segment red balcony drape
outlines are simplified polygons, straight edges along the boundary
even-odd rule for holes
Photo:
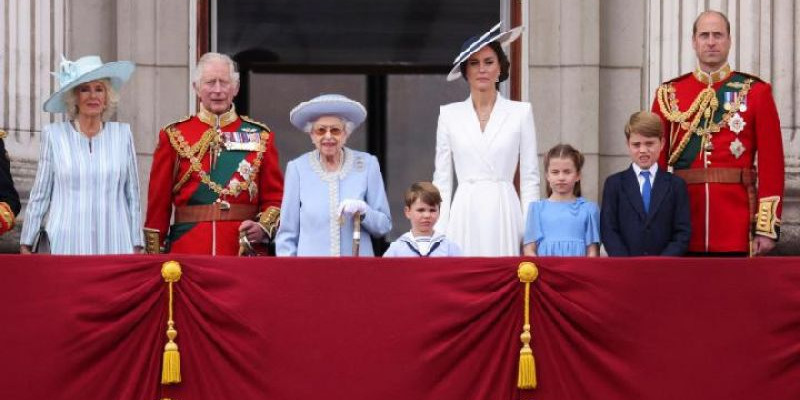
[[[0,398],[7,399],[405,399],[796,399],[800,398],[800,258],[722,259],[533,259],[541,272],[532,289],[533,349],[537,364],[539,387],[533,391],[515,389],[523,310],[522,286],[515,275],[520,259],[263,259],[178,257],[184,274],[175,287],[175,316],[183,382],[172,386],[160,386],[162,352],[166,339],[166,286],[160,274],[161,263],[172,258],[143,256],[111,257],[0,256]]]

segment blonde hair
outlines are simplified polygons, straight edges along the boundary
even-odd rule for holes
[[[563,158],[572,160],[575,166],[577,173],[580,173],[584,162],[584,157],[582,153],[570,145],[568,144],[557,144],[546,153],[544,160],[545,174],[549,169],[549,164],[551,159],[558,158]],[[581,192],[580,181],[577,181],[573,189],[573,194],[577,197],[581,197]],[[549,184],[546,187],[546,194],[548,197],[553,194],[552,189]]]
[[[652,138],[663,138],[663,127],[661,119],[659,116],[649,111],[639,111],[631,115],[629,120],[624,129],[626,139],[630,139],[630,135],[633,133],[637,133],[645,137]]]
[[[106,105],[103,111],[102,116],[103,121],[108,121],[115,112],[119,101],[119,96],[117,92],[110,83],[110,79],[105,78],[89,82],[86,83],[97,82],[102,83],[106,91]],[[64,96],[64,101],[66,105],[66,112],[69,120],[74,120],[79,115],[78,100],[78,90],[84,84],[81,84],[68,91]]]

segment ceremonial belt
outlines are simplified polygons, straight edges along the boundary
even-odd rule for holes
[[[198,205],[182,206],[176,207],[175,218],[175,223],[207,222],[208,221],[240,221],[254,219],[259,210],[256,205],[246,204],[239,204],[213,203],[206,205]]]
[[[688,184],[713,183],[741,183],[747,191],[748,199],[748,206],[751,222],[755,222],[755,217],[757,202],[757,196],[755,184],[756,176],[755,171],[750,169],[734,168],[710,168],[698,169],[684,169],[674,170],[673,173],[683,179]]]
[[[754,184],[755,180],[755,172],[749,169],[735,168],[707,168],[701,169],[678,169],[673,171],[674,174],[682,178],[688,184],[713,183],[741,183],[747,186]]]

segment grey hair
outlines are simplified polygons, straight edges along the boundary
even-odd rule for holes
[[[229,67],[231,81],[238,86],[240,81],[240,76],[236,64],[228,55],[214,52],[207,52],[198,61],[194,74],[193,81],[196,86],[200,84],[206,65],[212,61],[224,61]]]
[[[319,120],[319,118],[326,116],[332,116],[337,118],[343,123],[344,127],[345,134],[349,136],[355,128],[355,124],[347,119],[337,115],[320,115],[312,121],[307,122],[304,127],[304,132],[311,134],[312,132],[313,124]]]
[[[119,101],[119,95],[111,84],[109,78],[97,80],[102,83],[106,91],[106,106],[101,116],[103,121],[108,121],[115,112]],[[78,92],[80,85],[79,85],[65,93],[64,97],[64,101],[66,105],[66,112],[70,120],[77,118],[79,112],[78,103]]]

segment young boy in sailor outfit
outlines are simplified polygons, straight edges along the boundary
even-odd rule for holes
[[[461,256],[461,250],[456,243],[449,241],[443,234],[435,232],[434,228],[439,216],[439,209],[442,199],[438,190],[431,182],[416,182],[405,193],[405,206],[404,211],[411,224],[411,230],[404,234],[390,245],[389,249],[385,252],[384,257],[436,257]]]

